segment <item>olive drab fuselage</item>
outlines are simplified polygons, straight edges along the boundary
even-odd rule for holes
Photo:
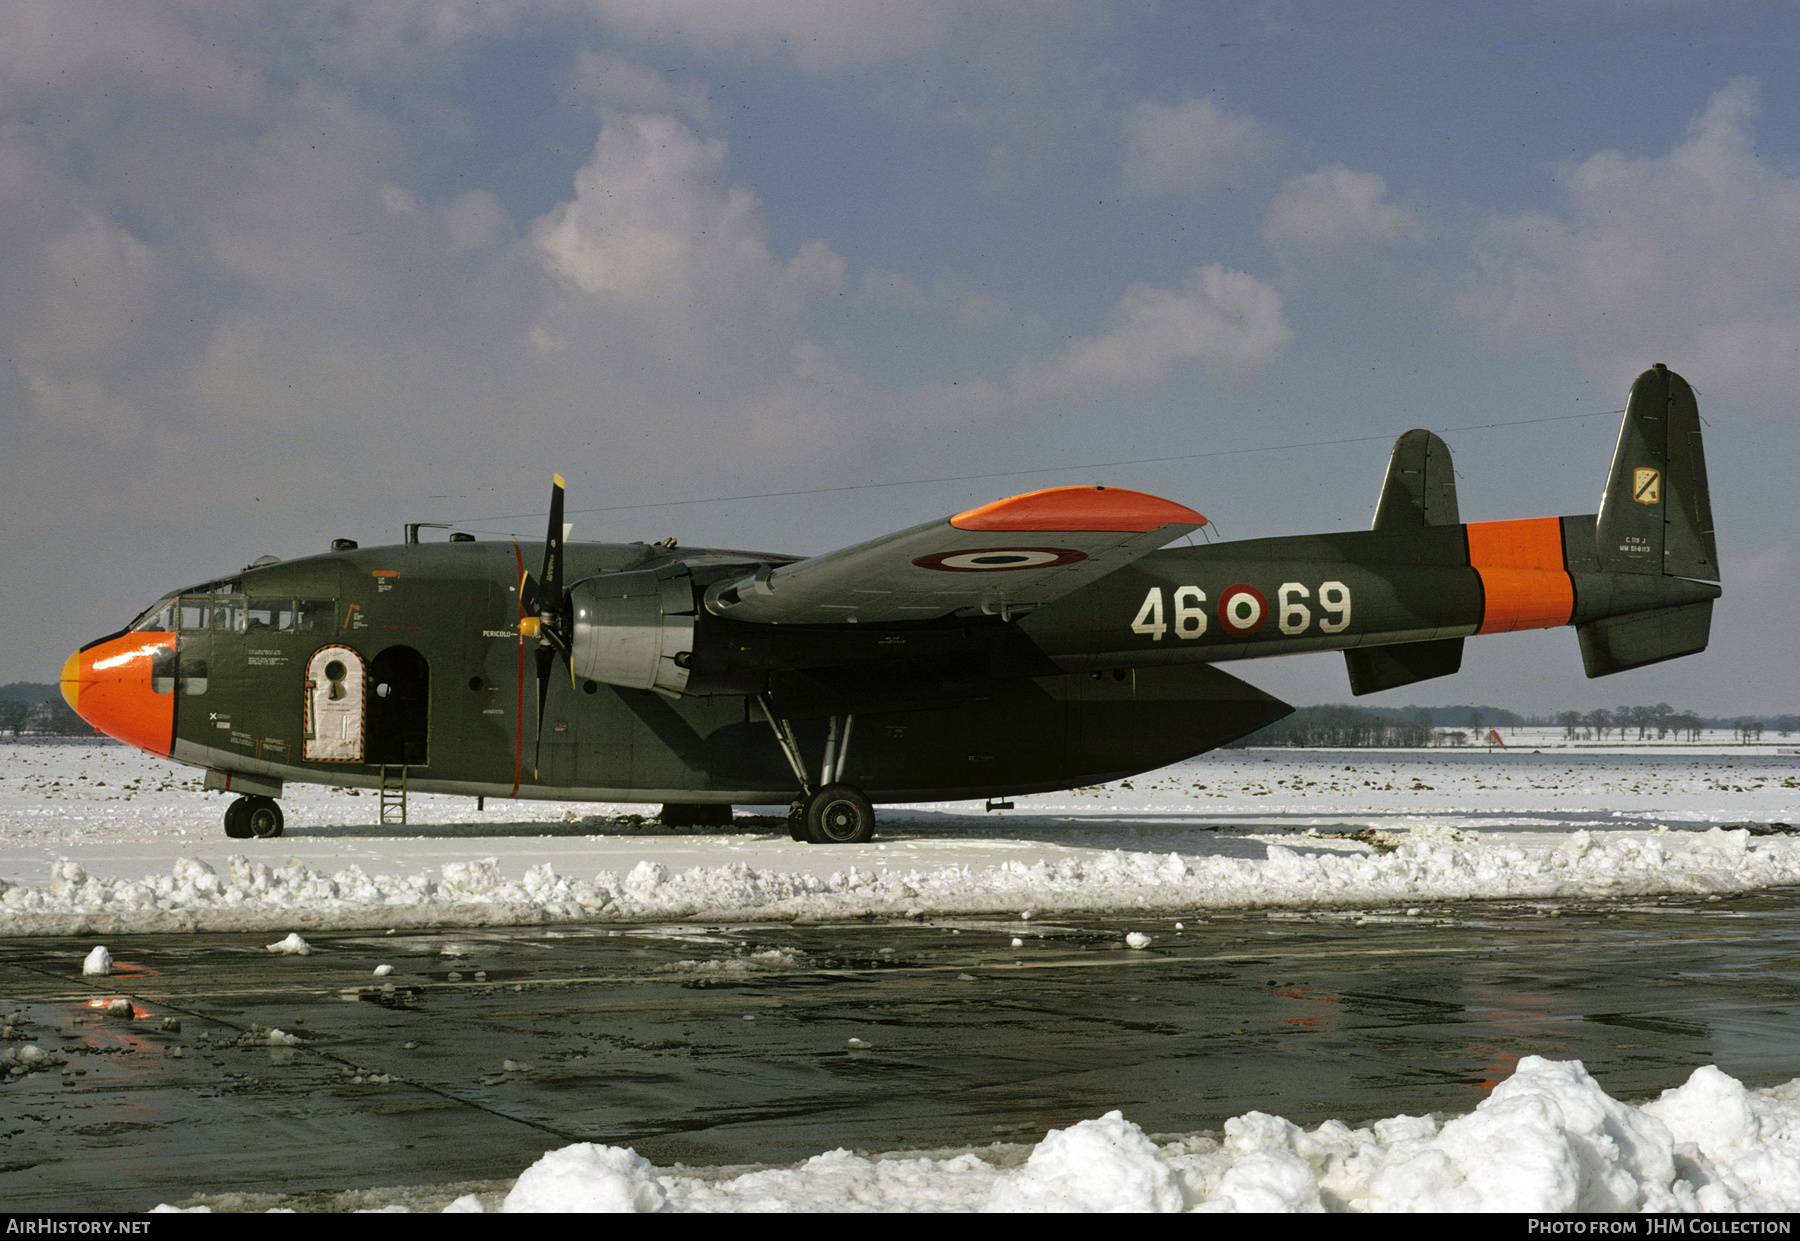
[[[1703,650],[1717,573],[1697,416],[1687,384],[1658,366],[1635,385],[1599,515],[1461,523],[1447,447],[1422,430],[1400,437],[1371,530],[1151,549],[1206,519],[1166,500],[1097,487],[1032,493],[814,559],[656,545],[562,543],[560,479],[547,543],[466,540],[346,550],[257,566],[164,598],[124,631],[85,646],[64,668],[64,692],[84,718],[135,746],[208,770],[208,787],[278,790],[287,781],[374,787],[399,768],[413,790],[486,796],[704,804],[781,802],[838,784],[878,802],[991,797],[1093,784],[1165,765],[1245,736],[1292,709],[1218,667],[1236,660],[1341,649],[1357,694],[1456,672],[1465,638],[1524,629],[1574,625],[1590,677]]]

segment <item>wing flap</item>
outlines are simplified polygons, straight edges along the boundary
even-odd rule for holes
[[[933,619],[954,613],[1008,615],[1047,604],[1200,527],[1207,519],[1189,508],[1140,492],[1104,487],[1066,487],[1017,496],[844,549],[712,586],[705,604],[715,614],[754,622],[820,624]]]

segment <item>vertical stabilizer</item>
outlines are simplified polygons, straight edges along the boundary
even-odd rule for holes
[[[1450,451],[1440,436],[1417,428],[1400,436],[1395,443],[1373,523],[1373,529],[1397,532],[1461,524]],[[1456,673],[1462,661],[1463,638],[1452,638],[1391,645],[1349,649],[1344,652],[1352,693],[1359,696]]]
[[[1688,383],[1660,363],[1639,377],[1632,388],[1596,525],[1597,555],[1603,572],[1668,575],[1710,581],[1720,580],[1696,399]]]
[[[1373,523],[1373,529],[1392,530],[1461,524],[1450,452],[1443,439],[1428,431],[1416,429],[1403,434],[1395,443]]]

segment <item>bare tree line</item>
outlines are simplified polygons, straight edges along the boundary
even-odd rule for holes
[[[1570,711],[1560,713],[1554,718],[1568,740],[1606,740],[1613,735],[1623,741],[1635,730],[1637,740],[1676,738],[1694,741],[1709,727],[1728,727],[1740,743],[1749,744],[1760,740],[1766,728],[1772,728],[1784,737],[1800,728],[1800,719],[1792,715],[1778,716],[1766,723],[1761,717],[1741,717],[1728,721],[1708,720],[1691,710],[1677,711],[1665,702],[1650,706],[1620,706],[1611,710],[1600,708],[1585,713]]]

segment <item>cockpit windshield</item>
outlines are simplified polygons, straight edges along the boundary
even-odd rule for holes
[[[171,595],[159,600],[144,611],[127,626],[127,631],[171,632],[175,629],[175,619],[176,596]]]
[[[189,596],[189,605],[197,602],[203,605],[209,600],[193,600],[192,596],[240,594],[242,588],[241,579],[226,579],[206,583],[164,596],[136,617],[122,632],[155,631],[160,632],[174,632],[182,620],[182,596]],[[197,625],[192,623],[180,626],[186,628],[207,628],[207,621],[203,617]],[[242,609],[240,601],[238,606],[240,615]],[[234,627],[243,628],[240,622]]]

